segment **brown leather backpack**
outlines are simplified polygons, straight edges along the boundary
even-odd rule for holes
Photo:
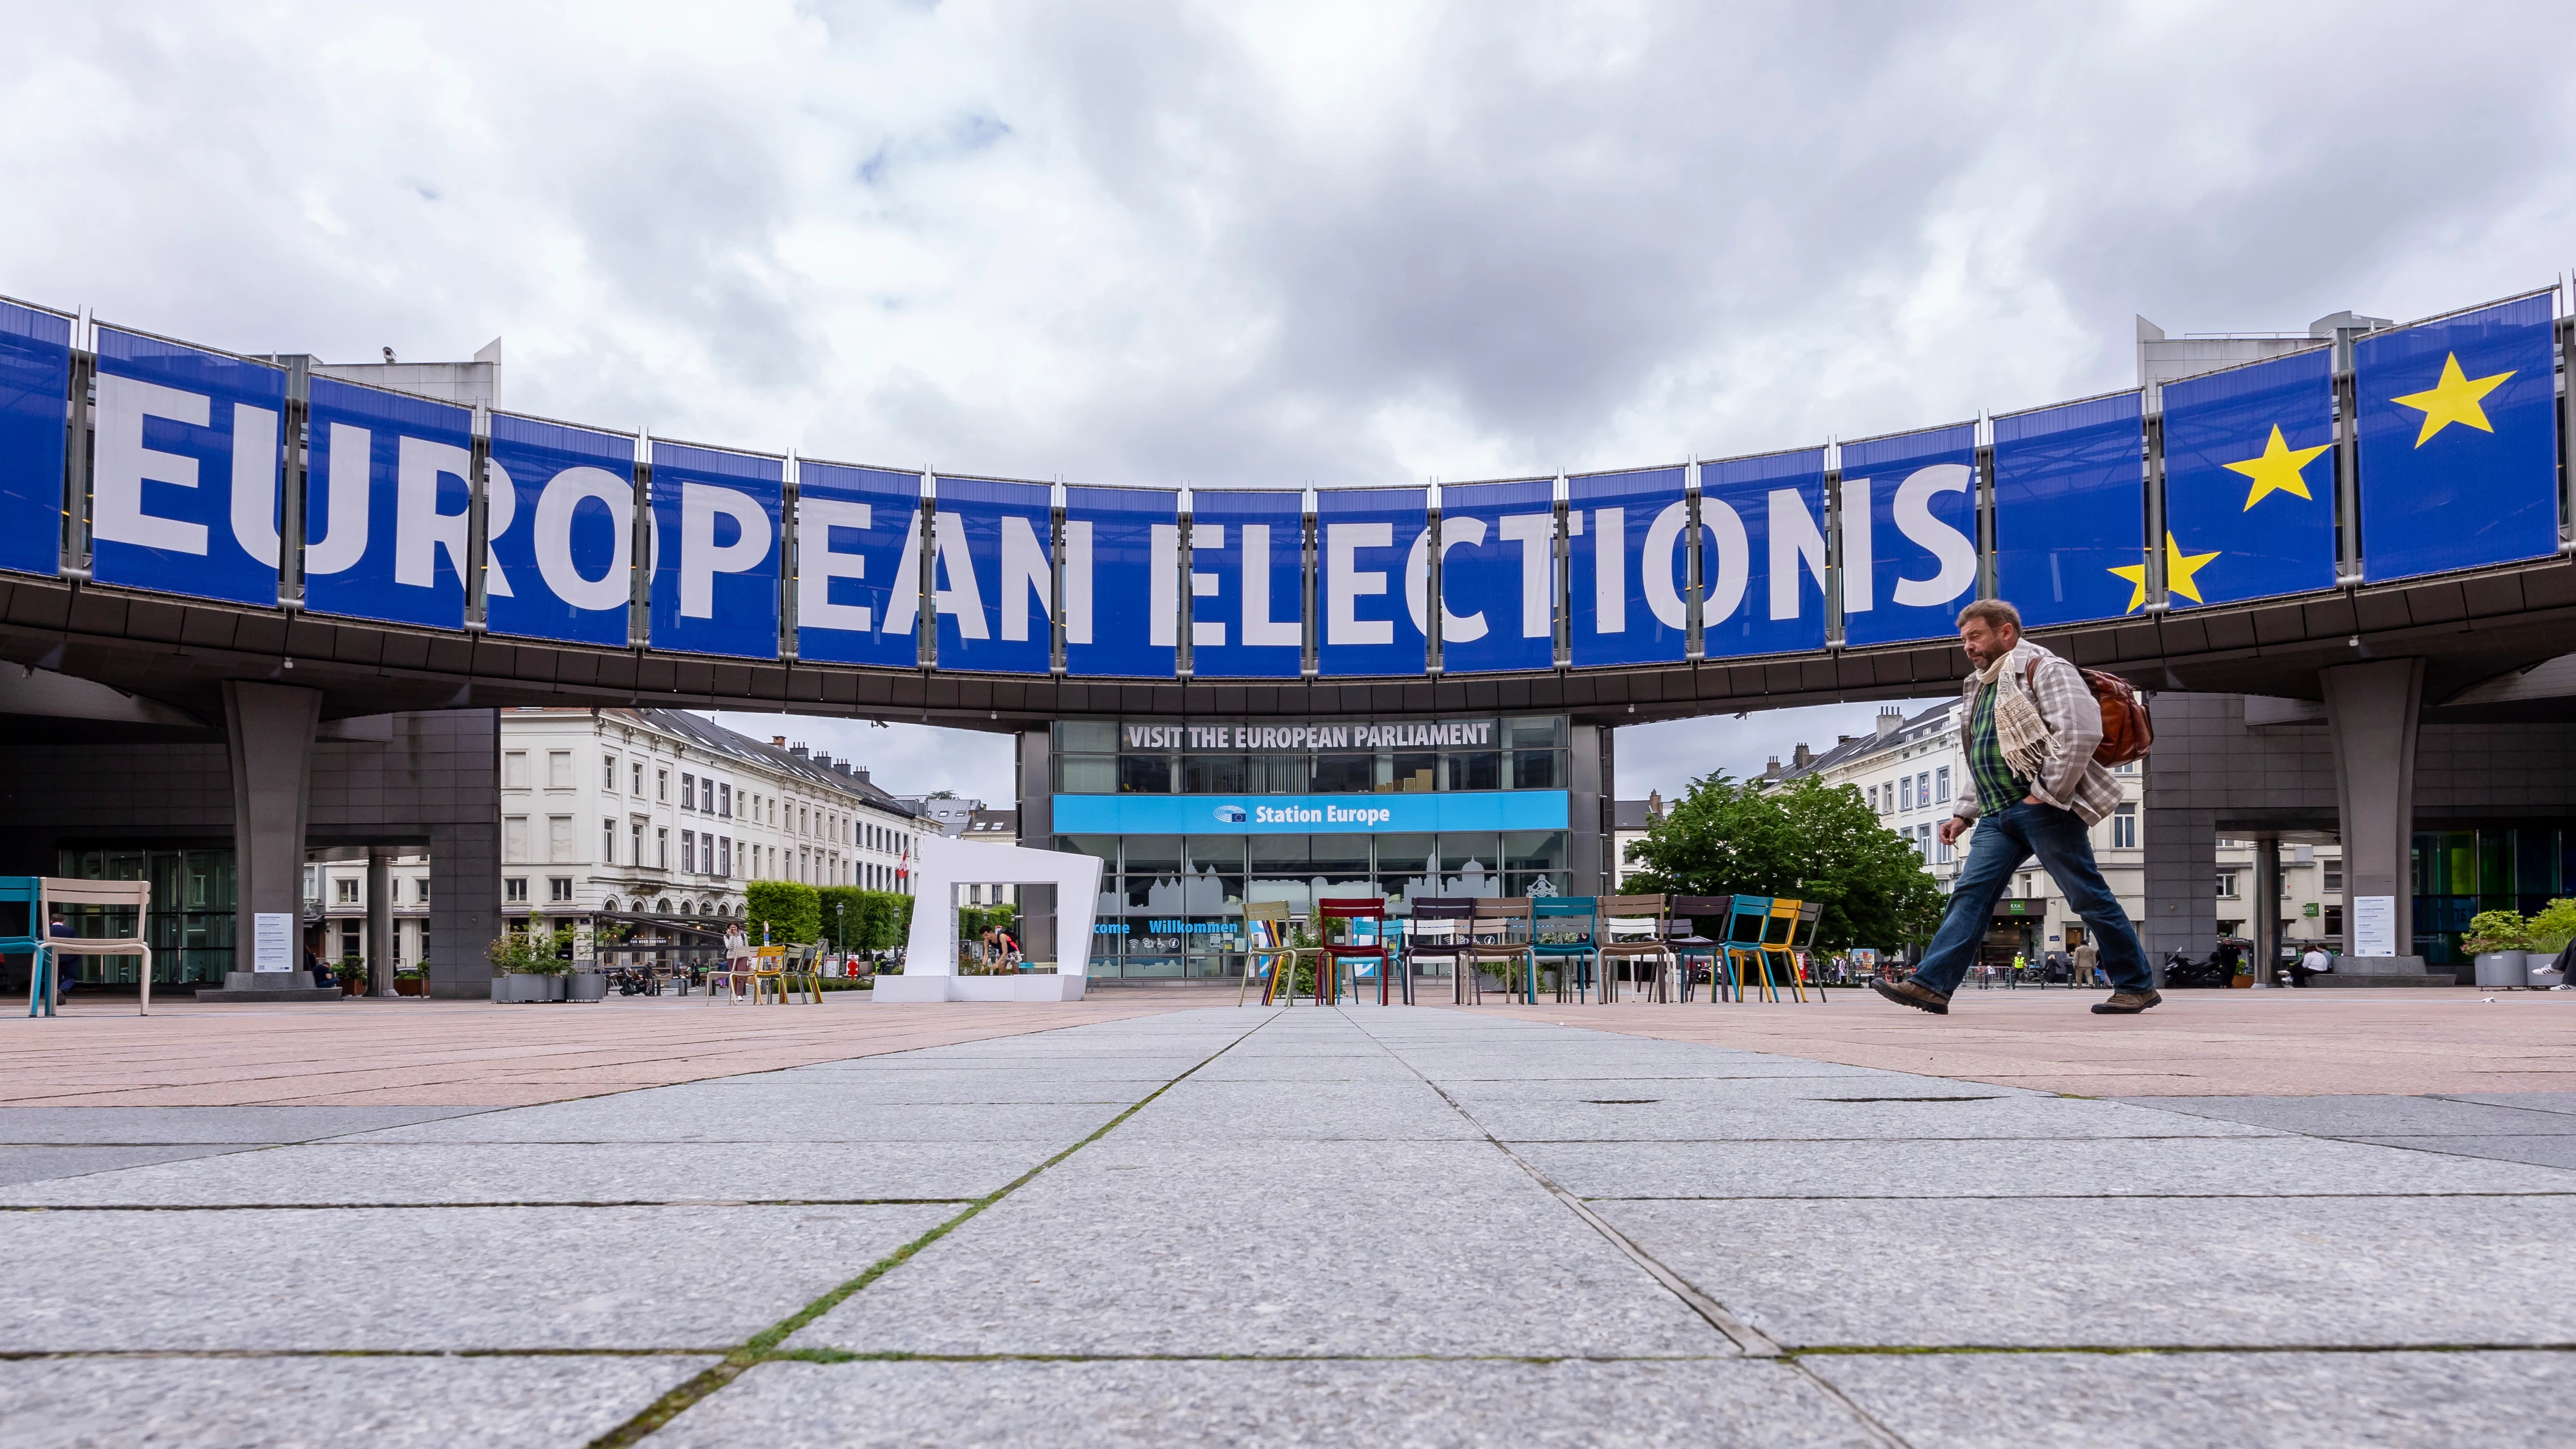
[[[2079,675],[2098,703],[2102,725],[2101,741],[2093,755],[2094,761],[2109,768],[2144,758],[2153,746],[2154,732],[2148,704],[2126,680],[2110,673],[2078,666]],[[2025,687],[2035,689],[2035,672],[2040,659],[2034,658],[2025,668]]]

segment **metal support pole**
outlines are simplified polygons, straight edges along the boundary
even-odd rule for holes
[[[1842,469],[1832,465],[1824,474],[1827,558],[1825,593],[1826,647],[1830,649],[1841,647],[1845,637],[1843,573],[1845,569],[1845,532],[1842,520]]]
[[[291,610],[301,609],[304,597],[304,555],[307,532],[307,478],[310,450],[310,357],[299,355],[286,358],[286,396],[281,427],[282,463],[278,596],[281,606]]]
[[[633,562],[629,625],[629,647],[644,648],[650,639],[650,587],[655,565],[653,556],[651,440],[648,433],[639,431],[636,448],[633,513],[630,522],[632,533],[630,556]]]
[[[488,623],[486,566],[489,552],[489,533],[487,492],[490,485],[491,415],[488,408],[477,404],[472,417],[468,478],[469,486],[468,541],[462,577],[466,589],[465,627],[468,632],[482,632]]]
[[[2143,525],[2145,536],[2142,546],[2147,595],[2144,606],[2150,613],[2167,608],[2164,541],[2167,528],[2165,482],[2164,421],[2161,411],[2146,415],[2143,421],[2146,471]]]
[[[2359,510],[2358,487],[2357,391],[2353,360],[2352,329],[2337,328],[2333,352],[2332,383],[2334,402],[2334,445],[2339,557],[2338,582],[2349,586],[2362,582],[2364,543]]]
[[[85,579],[91,566],[90,513],[91,467],[93,435],[92,398],[96,373],[95,352],[76,345],[71,353],[66,404],[65,470],[63,479],[59,562],[66,574]],[[75,345],[84,340],[76,331]]]
[[[917,665],[925,669],[935,666],[937,643],[936,585],[937,545],[936,474],[924,472],[922,483],[920,546],[918,560]]]

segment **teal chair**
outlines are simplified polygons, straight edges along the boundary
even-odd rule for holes
[[[54,1016],[55,991],[48,968],[53,958],[43,948],[41,937],[44,930],[41,878],[0,875],[0,907],[17,906],[25,913],[26,928],[17,934],[0,935],[0,957],[24,955],[31,957],[30,1016]]]
[[[1763,999],[1776,1003],[1780,998],[1772,978],[1764,946],[1773,910],[1772,898],[1737,894],[1733,900],[1720,947],[1735,988],[1735,1000],[1740,1003],[1748,1000],[1746,965],[1759,974]]]
[[[1599,924],[1596,897],[1549,896],[1533,898],[1532,944],[1534,956],[1542,962],[1552,959],[1559,963],[1556,987],[1557,1001],[1583,1000],[1597,973]],[[1567,962],[1581,958],[1581,972],[1569,978]]]

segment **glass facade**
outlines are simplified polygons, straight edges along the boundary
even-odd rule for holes
[[[2416,832],[2413,837],[2413,950],[2431,966],[2462,964],[2472,959],[2460,946],[2472,918],[2483,910],[2515,910],[2528,917],[2543,909],[2550,899],[2576,893],[2569,885],[2576,880],[2576,827],[2515,825],[2495,828]]]
[[[1131,721],[1068,721],[1054,725],[1052,773],[1060,832],[1069,817],[1099,818],[1063,796],[1117,796],[1127,819],[1186,821],[1186,830],[1055,834],[1054,848],[1094,856],[1104,867],[1089,968],[1093,977],[1220,978],[1245,970],[1240,911],[1245,902],[1284,902],[1301,921],[1321,897],[1384,897],[1390,914],[1403,915],[1412,898],[1546,895],[1570,892],[1567,831],[1568,723],[1562,715],[1272,726]],[[1314,796],[1457,796],[1442,810],[1433,799],[1388,809],[1336,807]],[[1264,819],[1295,804],[1299,819],[1358,816],[1366,829],[1287,830]],[[1555,829],[1451,828],[1448,821],[1485,819],[1507,826],[1541,818]],[[1265,810],[1263,801],[1281,797],[1280,811]]]
[[[234,959],[235,891],[234,852],[229,849],[151,849],[93,848],[60,850],[58,874],[66,878],[127,881],[149,879],[152,889],[146,940],[152,944],[155,986],[206,984],[221,987]],[[141,957],[64,957],[66,972],[77,970],[77,980],[95,984],[137,984]],[[77,907],[62,913],[87,936],[127,935],[132,929],[131,914],[102,907]]]

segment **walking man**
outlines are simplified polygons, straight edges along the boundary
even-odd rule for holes
[[[2114,993],[2091,1007],[2096,1014],[2136,1014],[2159,1003],[2140,940],[2094,862],[2088,829],[2115,808],[2121,793],[2109,772],[2092,758],[2103,734],[2099,706],[2074,664],[2021,637],[2019,612],[2008,601],[1981,599],[1959,614],[1960,639],[1974,667],[1964,683],[1961,740],[1969,765],[1970,788],[1959,792],[1955,815],[1940,826],[1940,840],[1949,845],[1980,822],[1942,924],[1911,978],[1873,985],[1889,1001],[1944,1015],[2012,875],[2035,854],[2086,924]]]

